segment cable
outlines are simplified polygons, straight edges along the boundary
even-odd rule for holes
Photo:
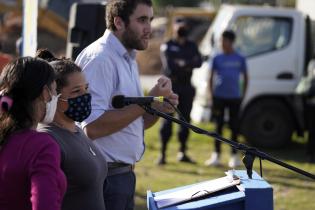
[[[183,115],[178,108],[171,103],[169,99],[165,98],[164,97],[164,101],[171,105],[172,107],[178,115],[180,119],[184,121],[184,122],[188,122],[184,117]]]

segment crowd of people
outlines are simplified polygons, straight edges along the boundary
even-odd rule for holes
[[[151,0],[112,0],[106,6],[106,29],[104,35],[84,49],[74,61],[64,58],[57,58],[47,49],[38,50],[35,57],[21,57],[14,60],[10,59],[2,70],[0,80],[0,209],[65,210],[89,209],[98,210],[134,210],[134,201],[136,178],[134,171],[135,165],[142,157],[145,149],[144,138],[144,130],[150,128],[158,121],[158,117],[147,113],[144,108],[135,104],[117,110],[110,104],[114,95],[125,95],[133,97],[142,97],[143,93],[140,85],[138,68],[135,58],[137,50],[146,50],[150,38],[153,10]],[[151,104],[152,108],[173,116],[177,106],[186,122],[190,122],[190,114],[195,91],[190,82],[193,69],[201,65],[202,59],[196,44],[187,38],[189,27],[185,20],[179,18],[174,25],[174,36],[161,46],[161,57],[163,65],[163,74],[152,89],[148,92],[148,96],[163,96],[172,104],[155,102]],[[216,56],[211,64],[210,91],[213,97],[213,116],[216,121],[216,132],[221,135],[224,121],[225,109],[229,110],[229,124],[232,131],[232,140],[237,141],[238,135],[238,116],[240,105],[245,94],[248,81],[246,59],[234,50],[233,43],[236,37],[233,31],[225,31],[222,35],[222,53]],[[167,145],[172,134],[172,121],[163,120],[160,128],[161,154],[158,165],[166,164],[166,153]],[[187,142],[190,131],[182,125],[177,134],[180,144],[178,161],[195,163],[187,154]],[[205,164],[209,166],[220,166],[220,144],[216,141],[215,150]],[[232,150],[229,166],[234,168],[240,164],[236,151]],[[239,86],[241,76],[244,80],[243,88]]]

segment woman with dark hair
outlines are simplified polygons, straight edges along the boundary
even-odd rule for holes
[[[58,60],[47,48],[40,48],[42,49],[38,49],[36,52],[35,58],[36,57],[41,58],[49,62],[56,60]]]
[[[61,166],[67,178],[68,186],[62,205],[63,210],[91,209],[96,210],[105,210],[103,198],[103,184],[107,174],[107,165],[103,160],[100,153],[94,145],[92,141],[85,135],[82,129],[76,126],[75,122],[81,122],[89,116],[91,112],[91,96],[88,92],[88,85],[82,72],[80,67],[68,60],[64,59],[59,59],[50,63],[53,67],[56,73],[57,93],[60,94],[57,107],[57,111],[53,122],[49,124],[40,124],[38,130],[49,133],[56,141],[60,145],[62,157]]]
[[[35,130],[40,120],[48,123],[52,121],[56,110],[56,105],[57,101],[55,77],[53,69],[45,60],[28,57],[22,57],[6,65],[1,74],[0,83],[0,181],[0,209],[21,210],[59,210],[66,187],[66,180],[64,175],[60,168],[60,151],[59,147],[53,139],[45,133],[41,133]]]

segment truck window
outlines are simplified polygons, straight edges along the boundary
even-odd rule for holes
[[[292,19],[288,18],[270,17],[264,17],[242,16],[237,19],[233,27],[237,35],[237,39],[235,45],[236,49],[245,56],[248,57],[253,56],[264,53],[278,50],[283,48],[289,44],[291,36],[292,30]]]

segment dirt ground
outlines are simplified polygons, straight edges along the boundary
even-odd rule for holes
[[[151,75],[160,74],[162,66],[160,56],[160,46],[164,39],[160,38],[154,38],[150,40],[150,41],[148,49],[147,49],[143,51],[139,51],[137,54],[137,59],[139,67],[140,74]]]
[[[58,37],[47,31],[40,29],[38,31],[38,48],[47,48],[51,51],[58,57],[64,55],[65,55],[66,44],[66,40],[63,39]],[[1,33],[1,35],[0,35],[3,46],[3,51],[10,54],[14,56],[17,56],[16,51],[16,40],[20,38],[22,31],[20,27],[16,27]]]

